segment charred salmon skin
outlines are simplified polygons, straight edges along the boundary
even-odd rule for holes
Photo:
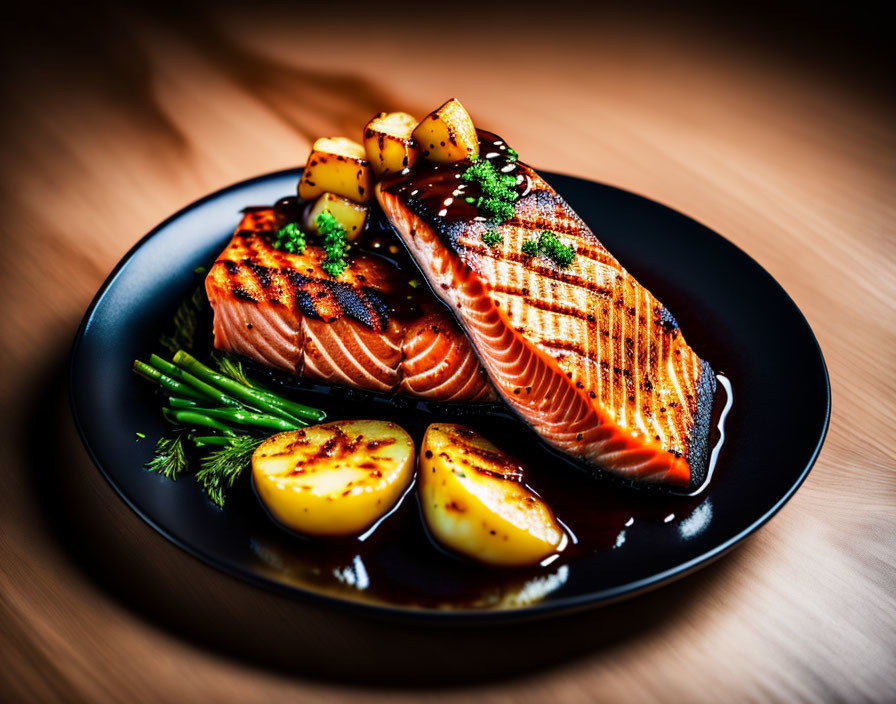
[[[672,314],[624,269],[573,210],[533,169],[519,162],[498,136],[480,131],[480,160],[489,160],[497,173],[516,175],[515,198],[504,222],[479,209],[482,184],[469,178],[470,160],[446,165],[421,160],[412,168],[383,180],[375,189],[380,205],[436,293],[452,309],[502,399],[551,446],[582,463],[636,483],[648,483],[686,489],[701,485],[707,473],[710,417],[716,385],[714,370],[689,347]],[[549,233],[566,248],[568,256],[552,258],[538,248],[542,233]]]
[[[293,375],[382,392],[399,392],[438,401],[490,401],[496,397],[467,339],[441,304],[418,295],[416,305],[400,314],[396,303],[408,299],[398,270],[382,258],[363,254],[356,256],[347,270],[335,279],[320,269],[326,255],[321,248],[309,245],[302,254],[292,254],[273,248],[270,236],[286,222],[274,208],[263,208],[246,211],[232,239],[211,268],[204,284],[214,313],[214,345],[219,349],[231,351]]]

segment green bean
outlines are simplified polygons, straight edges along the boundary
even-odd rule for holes
[[[223,375],[219,374],[197,360],[183,350],[179,350],[174,356],[175,364],[204,381],[217,386],[246,404],[282,417],[291,416],[297,419],[319,422],[327,416],[323,411],[290,401],[274,394],[247,387],[232,379]]]
[[[235,399],[203,381],[187,371],[153,353],[150,358],[150,364],[155,368],[171,377],[189,385],[204,396],[222,405],[234,406],[239,405]]]
[[[136,373],[145,378],[157,383],[166,390],[184,397],[191,397],[200,400],[204,398],[199,392],[185,384],[163,373],[157,369],[139,360],[135,360],[133,367]]]
[[[198,400],[184,398],[172,396],[168,399],[170,407],[178,409],[191,409],[196,408],[200,405]]]
[[[230,436],[235,435],[234,431],[227,425],[214,418],[210,417],[206,414],[191,410],[170,409],[164,408],[161,410],[166,418],[178,425],[187,426],[199,426],[212,428]]]
[[[213,409],[209,408],[195,408],[194,411],[203,415],[232,424],[262,428],[267,430],[284,431],[295,430],[307,425],[304,421],[288,420],[275,416],[248,411],[240,409],[230,408]]]

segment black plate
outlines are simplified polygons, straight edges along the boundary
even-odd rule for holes
[[[822,353],[803,315],[776,281],[750,257],[716,233],[685,216],[645,198],[611,187],[567,176],[547,174],[549,180],[634,276],[672,310],[692,347],[731,380],[735,400],[726,424],[726,439],[711,485],[696,499],[645,498],[640,494],[599,487],[582,491],[602,517],[589,540],[602,548],[533,572],[506,573],[473,566],[439,553],[426,539],[412,493],[392,520],[395,525],[362,551],[355,542],[317,546],[280,531],[263,512],[246,481],[238,487],[224,511],[214,508],[191,479],[170,482],[141,468],[164,429],[156,400],[130,370],[133,359],[147,357],[174,308],[198,283],[194,268],[208,265],[226,243],[244,206],[270,204],[294,191],[300,171],[291,170],[251,179],[208,196],[168,219],[139,242],[116,267],[86,313],[72,350],[70,389],[74,417],[89,454],[115,490],[147,522],[175,544],[218,569],[264,587],[392,617],[458,620],[521,618],[605,603],[672,580],[722,555],[772,517],[803,482],[819,451],[829,422],[830,390]],[[339,391],[310,399],[342,417],[394,417],[418,437],[431,419],[451,420],[450,411],[371,401]],[[582,479],[543,451],[519,422],[496,415],[464,419],[496,442],[579,483]],[[135,431],[145,432],[146,440],[135,442]],[[408,593],[429,595],[416,602]]]

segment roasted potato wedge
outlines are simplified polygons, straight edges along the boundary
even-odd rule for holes
[[[563,548],[567,538],[547,504],[522,483],[523,471],[518,462],[477,433],[463,426],[451,424],[433,424],[427,429],[420,452],[418,484],[423,513],[432,536],[447,548],[484,563],[507,566],[533,565]]]
[[[369,121],[364,130],[364,146],[374,174],[379,177],[391,172],[398,172],[413,165],[419,155],[419,149],[413,139],[412,134],[418,123],[416,119],[408,113],[400,112],[387,113],[382,112]]]
[[[331,193],[323,193],[314,203],[310,204],[306,212],[304,226],[305,231],[314,234],[319,234],[319,229],[317,223],[317,218],[323,211],[328,210],[345,229],[347,241],[354,241],[363,231],[368,212],[368,206]]]
[[[328,192],[365,204],[372,196],[370,166],[364,146],[345,137],[322,138],[315,141],[298,186],[298,196],[305,200],[310,200]]]
[[[413,137],[420,149],[423,157],[439,163],[453,163],[469,158],[476,159],[479,155],[479,140],[472,120],[463,105],[456,99],[452,99],[422,120],[413,132]]]
[[[332,422],[278,434],[264,441],[252,456],[252,476],[258,496],[276,520],[292,530],[315,536],[345,536],[359,534],[372,525],[393,507],[408,487],[413,477],[415,453],[413,440],[403,429],[391,422],[359,420]]]

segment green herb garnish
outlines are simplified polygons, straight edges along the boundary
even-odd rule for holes
[[[481,160],[469,166],[461,177],[465,180],[478,182],[482,188],[483,192],[487,197],[510,201],[516,200],[517,195],[514,189],[517,182],[516,176],[499,172],[490,160]]]
[[[247,386],[252,387],[256,386],[246,376],[240,361],[227,352],[219,354],[211,354],[212,358],[216,365],[222,373],[239,382]]]
[[[345,230],[341,224],[329,210],[324,210],[317,217],[315,221],[319,231],[323,238],[324,249],[327,255],[322,267],[325,272],[335,278],[344,272],[347,267],[346,255],[349,248]]]
[[[135,435],[138,442],[146,437],[146,434],[141,432],[136,432]]]
[[[502,243],[504,238],[501,234],[494,230],[490,230],[483,232],[481,237],[484,243],[490,247],[494,247]]]
[[[272,244],[275,248],[289,253],[300,254],[304,252],[306,245],[306,236],[295,223],[288,223],[275,234]]]
[[[231,438],[227,445],[211,452],[201,460],[200,469],[196,474],[196,479],[204,489],[211,500],[219,506],[223,506],[226,498],[226,493],[233,485],[242,472],[249,466],[252,455],[257,447],[261,444],[263,438],[245,435]]]
[[[183,447],[182,433],[175,436],[162,436],[157,443],[153,457],[144,465],[146,469],[157,472],[169,479],[175,480],[178,474],[188,470],[188,461]]]
[[[575,249],[570,245],[564,244],[555,233],[548,231],[544,231],[540,234],[539,243],[539,248],[543,251],[562,268],[566,268],[570,266],[575,258]]]
[[[524,241],[521,247],[521,251],[525,254],[531,256],[537,256],[539,253],[539,247],[538,240],[531,239]]]
[[[477,206],[490,213],[498,222],[504,222],[512,218],[514,214],[514,208],[513,203],[495,198],[481,198]]]
[[[513,204],[519,196],[515,190],[517,183],[517,177],[513,175],[499,172],[489,160],[481,159],[472,163],[461,176],[464,180],[478,183],[482,191],[482,196],[475,200],[476,206],[498,222],[503,222],[513,217],[514,211]],[[472,202],[469,197],[466,202]]]
[[[519,156],[517,151],[511,147],[507,146],[506,149],[507,156],[510,161],[517,161]]]
[[[521,247],[523,253],[530,256],[545,255],[555,262],[561,268],[568,268],[575,259],[575,249],[570,245],[564,244],[555,233],[545,230],[540,233],[538,240],[532,239],[524,241]]]

